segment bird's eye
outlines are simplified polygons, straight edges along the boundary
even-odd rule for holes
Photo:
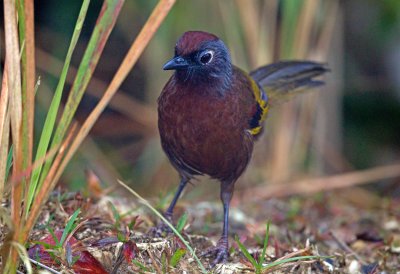
[[[204,51],[200,54],[199,59],[199,61],[204,65],[210,63],[213,58],[214,52],[210,50],[206,50],[208,51]]]

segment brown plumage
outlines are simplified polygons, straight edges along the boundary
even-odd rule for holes
[[[174,207],[185,185],[196,175],[207,175],[221,182],[221,190],[220,194],[224,209],[224,224],[222,236],[216,247],[209,250],[207,254],[215,256],[214,264],[226,261],[228,254],[228,226],[229,204],[232,197],[235,182],[244,171],[250,160],[252,154],[254,141],[261,132],[262,123],[268,113],[268,92],[288,92],[299,88],[319,86],[322,82],[312,79],[326,71],[325,67],[318,63],[303,61],[281,62],[260,68],[249,75],[231,64],[229,52],[223,42],[214,35],[204,32],[193,31],[184,33],[177,43],[175,50],[175,57],[164,65],[164,69],[175,69],[174,73],[165,86],[158,100],[159,128],[162,146],[170,161],[180,175],[181,179],[179,188],[172,202],[165,215],[171,219]],[[263,91],[262,86],[266,88],[267,94]]]

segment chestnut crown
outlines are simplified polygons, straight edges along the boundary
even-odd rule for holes
[[[229,51],[223,42],[216,35],[201,31],[188,31],[183,34],[178,41],[175,47],[175,56],[163,66],[163,70],[176,70],[175,75],[178,81],[186,82],[196,84],[200,83],[219,87],[221,90],[230,88],[232,73],[232,66]]]

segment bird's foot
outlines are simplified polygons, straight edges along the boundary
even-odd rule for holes
[[[211,247],[201,253],[201,256],[207,257],[211,257],[215,258],[210,265],[212,269],[215,265],[222,263],[226,263],[229,256],[228,245],[228,241],[227,237],[221,237],[219,241],[217,243],[215,247]]]
[[[165,237],[173,233],[170,227],[165,223],[161,221],[157,226],[150,228],[149,233],[151,235],[155,237]],[[172,222],[172,216],[167,215],[169,214],[164,214],[164,216],[171,224]]]

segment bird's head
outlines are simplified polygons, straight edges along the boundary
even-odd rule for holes
[[[220,85],[221,89],[227,89],[230,85],[232,74],[232,66],[229,51],[223,42],[216,36],[207,32],[197,31],[188,31],[183,34],[178,41],[175,47],[175,56],[163,66],[163,70],[175,70],[178,81],[189,82],[195,84],[204,84],[216,86]]]

